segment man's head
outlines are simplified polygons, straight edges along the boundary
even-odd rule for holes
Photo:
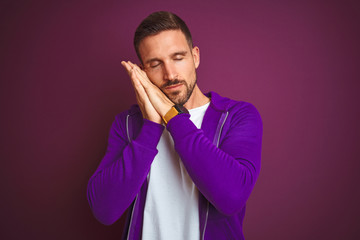
[[[193,47],[192,37],[190,32],[186,24],[181,18],[174,14],[169,12],[163,11],[158,11],[160,12],[155,12],[151,14],[140,23],[135,32],[134,41],[134,46],[138,57],[141,62],[143,61],[139,52],[139,46],[142,40],[147,37],[155,35],[163,31],[170,30],[180,30],[184,34],[190,49],[194,48]]]
[[[196,85],[196,69],[199,64],[199,49],[192,46],[192,38],[189,30],[183,21],[177,15],[167,12],[155,12],[142,21],[136,31],[134,39],[134,45],[138,56],[147,75],[151,81],[155,85],[176,104],[185,104],[191,96]]]

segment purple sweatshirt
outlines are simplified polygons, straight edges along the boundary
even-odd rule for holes
[[[199,191],[199,203],[200,233],[201,239],[213,240],[226,239],[243,239],[242,227],[246,202],[253,188],[260,171],[262,124],[260,116],[255,107],[249,103],[234,101],[212,92],[206,95],[211,98],[211,102],[205,114],[201,129],[197,129],[190,119],[190,114],[180,114],[169,121],[166,130],[170,132],[174,142],[175,149],[179,155],[189,175]],[[156,147],[164,130],[162,125],[143,119],[138,105],[134,105],[131,109],[116,116],[110,131],[107,151],[99,166],[88,182],[88,201],[95,217],[102,223],[108,225],[113,224],[129,208],[123,239],[141,239],[143,216],[147,187],[147,176],[150,170],[151,164],[158,151]]]

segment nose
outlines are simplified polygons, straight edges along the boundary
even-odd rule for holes
[[[170,63],[165,63],[163,64],[164,78],[165,80],[172,81],[176,79],[177,77],[177,75],[176,70],[174,65]]]

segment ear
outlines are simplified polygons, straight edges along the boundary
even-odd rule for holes
[[[192,53],[195,66],[196,70],[197,69],[200,63],[200,51],[198,47],[196,45],[194,48],[193,46]]]

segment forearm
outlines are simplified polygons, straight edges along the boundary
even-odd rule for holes
[[[168,125],[168,129],[174,140],[176,150],[179,154],[189,174],[201,193],[221,212],[228,215],[236,213],[242,209],[252,190],[260,170],[261,137],[258,133],[252,134],[246,134],[246,138],[238,134],[238,138],[234,136],[231,140],[225,141],[218,147],[213,144],[204,134],[202,130],[197,129],[187,116],[183,115],[179,115],[170,121]]]
[[[146,120],[137,138],[128,143],[121,141],[115,136],[110,136],[108,150],[95,173],[90,179],[88,185],[88,200],[94,214],[99,221],[108,225],[113,223],[120,218],[123,213],[130,205],[139,191],[150,169],[151,164],[157,152],[156,146],[161,136],[164,127]],[[114,130],[112,134],[115,135]]]

